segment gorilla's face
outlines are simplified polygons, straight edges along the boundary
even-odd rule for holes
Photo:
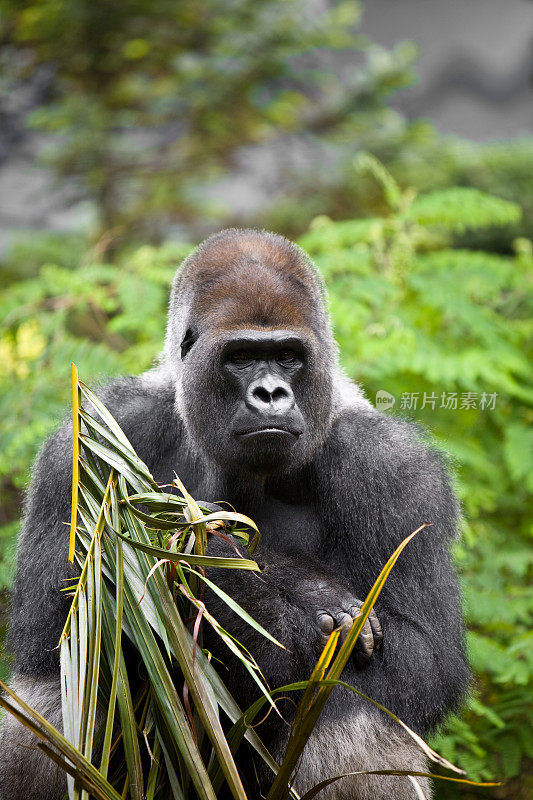
[[[302,464],[321,438],[328,422],[331,393],[329,370],[323,370],[314,342],[297,330],[284,329],[270,330],[244,329],[219,334],[215,347],[210,347],[199,338],[184,362],[182,408],[189,430],[195,440],[223,466],[266,475],[286,470]]]
[[[306,367],[306,348],[301,338],[289,331],[261,332],[249,330],[239,332],[230,337],[223,347],[221,358],[221,372],[224,377],[233,408],[229,430],[236,451],[245,463],[261,469],[290,460],[292,450],[306,431],[306,423],[296,397],[301,379]]]

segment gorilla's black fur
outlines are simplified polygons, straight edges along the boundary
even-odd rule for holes
[[[462,698],[468,683],[458,591],[447,547],[456,534],[458,510],[442,460],[413,425],[377,412],[339,370],[321,282],[304,252],[281,237],[263,232],[229,230],[210,238],[185,261],[174,282],[165,350],[159,366],[141,376],[115,381],[100,394],[159,483],[168,483],[176,470],[193,496],[206,501],[228,500],[257,521],[263,537],[257,556],[263,570],[261,578],[247,572],[220,571],[214,578],[288,648],[273,647],[213,597],[207,599],[219,621],[252,651],[272,687],[309,676],[320,649],[319,615],[339,620],[365,597],[384,562],[403,538],[427,520],[435,524],[412,540],[389,577],[375,610],[384,634],[381,648],[376,630],[366,627],[370,643],[363,661],[352,660],[342,677],[381,703],[421,734],[429,731]],[[69,571],[66,560],[69,516],[71,435],[66,425],[45,444],[36,464],[20,541],[8,647],[15,654],[13,688],[59,720],[58,641],[69,603],[59,590]],[[404,768],[424,769],[425,763],[409,739],[374,707],[344,690],[335,690],[303,757],[297,787],[307,787],[328,776],[356,769]],[[50,800],[57,796],[55,769],[45,767],[38,753],[18,745],[29,741],[18,724],[6,718],[0,748],[0,796],[5,800]],[[408,778],[372,778],[340,780],[320,796],[331,798],[416,798],[415,790]],[[268,420],[285,418],[273,399],[279,395],[293,422],[243,437],[235,419],[257,418],[257,403],[268,403]],[[270,348],[284,347],[292,335],[297,343],[279,356],[269,390],[253,388],[265,380],[262,368],[245,378],[249,363],[270,363]],[[254,696],[253,686],[235,665],[223,675],[244,708]],[[274,751],[281,752],[285,731],[271,724],[272,714],[263,732]],[[254,351],[232,355],[244,329]]]

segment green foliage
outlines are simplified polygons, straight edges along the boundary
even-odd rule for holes
[[[529,138],[481,144],[453,138],[443,139],[434,131],[426,144],[421,146],[414,158],[402,158],[399,171],[394,171],[406,182],[413,183],[422,190],[435,189],[450,185],[472,186],[520,204],[523,210],[522,219],[514,225],[504,228],[485,228],[469,232],[467,241],[469,247],[510,251],[513,238],[521,234],[533,239],[533,188],[529,177],[533,169],[533,139]]]
[[[86,249],[86,241],[82,235],[28,230],[19,233],[12,241],[8,254],[5,254],[0,265],[0,278],[3,286],[32,277],[36,276],[44,263],[52,263],[59,266],[72,269],[77,266]]]
[[[476,677],[474,696],[461,718],[454,718],[435,740],[438,750],[477,779],[520,776],[522,761],[533,753],[533,638],[531,632],[533,597],[529,588],[533,570],[530,517],[533,474],[531,424],[533,417],[533,389],[531,371],[533,257],[530,241],[515,240],[515,254],[509,256],[452,247],[453,237],[467,229],[517,225],[520,211],[516,205],[473,189],[458,187],[416,196],[413,190],[402,191],[391,175],[371,159],[363,158],[356,165],[369,169],[381,183],[390,212],[376,218],[335,223],[321,216],[301,243],[317,261],[330,291],[332,315],[344,365],[351,376],[362,383],[373,401],[379,389],[396,396],[395,409],[430,427],[438,443],[450,453],[458,469],[457,478],[465,516],[463,540],[455,545],[456,558],[463,580],[469,654]],[[439,788],[439,797],[456,797]]]
[[[405,135],[403,144],[384,154],[385,162],[398,180],[404,185],[413,185],[421,192],[430,192],[452,186],[473,187],[519,204],[523,211],[521,219],[514,220],[512,224],[500,227],[490,222],[484,227],[468,230],[466,237],[459,227],[456,231],[455,241],[462,242],[469,248],[511,252],[513,240],[518,236],[533,238],[533,192],[531,182],[528,177],[533,169],[533,139],[529,138],[481,144],[451,137],[443,137],[426,121],[414,123]]]
[[[346,125],[346,137],[340,140],[333,135],[330,140],[336,145],[338,160],[333,167],[325,158],[326,168],[317,163],[305,175],[295,175],[293,185],[285,198],[276,197],[276,204],[262,215],[259,223],[298,235],[307,227],[312,217],[326,213],[335,220],[386,215],[389,211],[385,191],[379,189],[371,171],[360,173],[354,182],[351,164],[363,148],[378,158],[401,185],[412,186],[422,194],[455,187],[477,189],[511,201],[521,206],[524,214],[510,225],[498,226],[489,215],[487,227],[469,228],[465,233],[460,226],[455,228],[454,241],[469,248],[510,253],[514,239],[521,236],[533,239],[533,191],[530,176],[533,171],[533,138],[482,144],[440,134],[427,119],[409,122],[389,108],[368,112],[367,125],[361,125],[363,111],[361,107],[356,120],[354,115]],[[405,54],[395,50],[394,58],[398,64]],[[411,66],[415,54],[410,52]]]
[[[462,233],[470,229],[516,224],[521,218],[520,208],[509,203],[504,203],[499,199],[486,194],[476,189],[456,188],[450,188],[445,190],[435,191],[415,198],[409,208],[409,218],[414,222],[423,226],[437,226],[441,229],[448,230],[454,233]]]

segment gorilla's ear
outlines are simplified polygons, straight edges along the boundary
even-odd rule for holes
[[[192,347],[196,341],[198,337],[197,332],[192,328],[188,328],[186,332],[183,340],[181,344],[181,356],[182,360],[183,360]]]

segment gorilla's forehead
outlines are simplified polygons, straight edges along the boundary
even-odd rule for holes
[[[313,306],[303,287],[295,286],[277,276],[266,275],[261,268],[251,272],[224,275],[203,288],[202,292],[195,299],[194,308],[195,316],[204,318],[209,326],[221,330],[230,330],[243,327],[284,327],[309,328],[313,315]]]
[[[213,330],[233,330],[243,328],[293,328],[323,333],[327,328],[322,285],[309,259],[302,250],[281,236],[257,230],[227,230],[210,237],[186,260],[175,287],[178,293],[185,292],[192,297],[191,311],[194,321]]]

